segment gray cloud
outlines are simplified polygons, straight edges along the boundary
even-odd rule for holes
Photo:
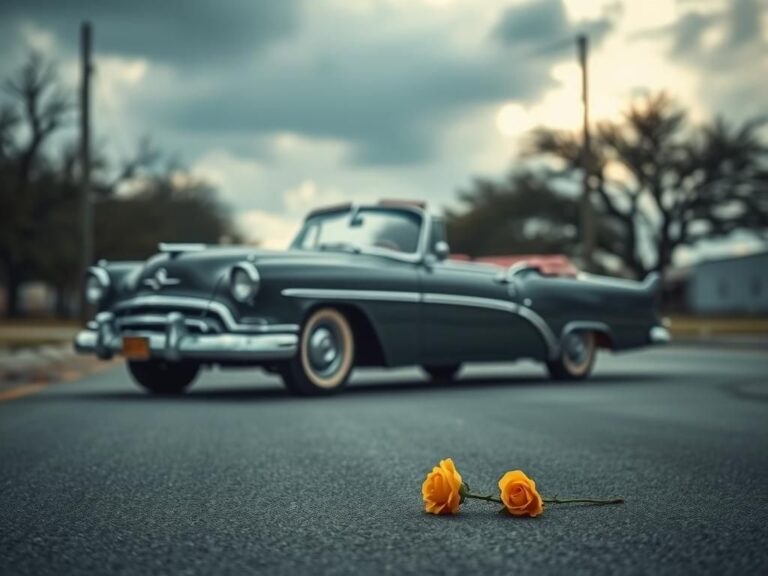
[[[756,42],[764,44],[762,33],[763,12],[768,11],[768,5],[764,2],[760,3],[756,0],[733,0],[730,4],[726,14],[727,30],[726,44],[733,49]]]
[[[508,44],[524,43],[559,40],[569,26],[564,8],[560,0],[547,0],[542,2],[532,1],[526,4],[510,7],[504,12],[496,30],[498,37]]]
[[[703,41],[703,36],[708,29],[714,24],[716,20],[713,16],[694,12],[684,14],[680,19],[673,27],[674,36],[673,53],[679,55],[694,52],[700,49]]]
[[[215,132],[250,133],[294,132],[315,137],[339,139],[353,143],[352,162],[360,164],[404,164],[422,161],[430,157],[442,123],[461,113],[462,108],[506,98],[531,99],[551,82],[545,69],[518,61],[502,60],[492,52],[464,58],[449,57],[443,47],[420,44],[420,39],[414,38],[411,43],[398,42],[386,47],[376,46],[305,58],[290,65],[271,63],[258,64],[238,75],[232,70],[222,73],[222,82],[213,82],[208,89],[184,96],[183,103],[176,101],[155,102],[151,113],[158,122],[166,121],[198,135]]]
[[[601,18],[576,22],[569,22],[563,0],[529,0],[526,4],[511,6],[505,10],[494,32],[494,36],[508,47],[517,47],[527,49],[531,55],[546,56],[556,55],[573,48],[573,38],[578,34],[587,34],[594,46],[599,44],[612,29],[615,21],[621,11],[621,6],[617,3],[607,5]]]
[[[235,55],[240,56],[243,50],[256,51],[268,44],[293,32],[299,24],[301,0],[218,0],[214,2],[191,2],[183,0],[28,0],[17,2],[4,0],[0,2],[0,36],[5,37],[5,44],[16,41],[15,31],[24,23],[33,24],[54,32],[61,39],[72,39],[62,45],[75,47],[81,21],[86,18],[93,22],[95,29],[95,39],[100,52],[143,57],[177,66],[195,66]]]
[[[648,36],[671,35],[673,42],[671,54],[679,58],[687,58],[696,61],[699,65],[720,67],[730,65],[731,60],[743,49],[766,44],[762,36],[762,13],[768,9],[768,5],[762,5],[756,0],[733,0],[727,4],[725,9],[719,12],[701,12],[694,10],[685,12],[676,23],[663,29],[649,31]],[[721,28],[723,32],[722,39],[718,44],[706,46],[704,41],[705,33],[713,28]]]
[[[130,114],[152,133],[172,134],[187,156],[203,153],[212,144],[263,159],[270,149],[257,143],[278,132],[294,132],[308,137],[341,140],[350,146],[349,162],[359,165],[409,165],[433,158],[445,126],[477,106],[508,99],[532,101],[553,84],[548,64],[571,55],[565,50],[548,53],[546,63],[531,60],[529,47],[538,41],[573,37],[575,31],[589,31],[598,39],[611,28],[610,17],[571,25],[559,0],[547,0],[506,9],[492,34],[503,41],[481,42],[469,49],[456,50],[449,35],[426,38],[417,31],[392,34],[367,34],[355,26],[377,26],[373,15],[368,23],[333,6],[310,11],[306,1],[226,0],[220,2],[136,0],[132,2],[72,0],[57,2],[34,0],[10,5],[0,1],[0,30],[17,31],[21,23],[32,23],[55,34],[60,45],[74,55],[79,22],[85,15],[95,23],[97,53],[147,58],[151,65],[160,64],[173,75],[172,85],[157,80],[157,68],[152,65],[139,93],[131,93]],[[304,25],[311,11],[313,28]],[[264,50],[278,42],[280,50]]]
[[[733,0],[726,3],[721,11],[700,12],[693,3],[683,5],[692,7],[671,26],[649,31],[644,35],[649,38],[668,37],[672,40],[669,56],[702,72],[706,79],[706,89],[702,91],[702,98],[713,109],[730,117],[743,117],[758,114],[766,114],[765,103],[768,98],[768,84],[764,81],[768,68],[765,63],[764,55],[768,50],[768,43],[764,38],[762,28],[768,5],[758,0]],[[719,30],[721,38],[717,43],[706,42],[706,33],[712,30]]]

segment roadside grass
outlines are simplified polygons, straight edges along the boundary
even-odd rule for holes
[[[0,336],[0,350],[8,350],[13,351],[30,348],[35,348],[45,346],[51,346],[60,345],[68,340],[64,339],[58,339],[42,338],[38,339],[34,338],[18,339],[11,337]]]
[[[768,335],[768,317],[764,316],[748,317],[702,316],[677,316],[669,316],[671,334],[676,337],[687,336],[704,337],[716,335]]]
[[[64,327],[69,327],[76,328],[82,324],[78,319],[65,319],[45,317],[32,317],[30,318],[0,318],[0,329],[4,330],[17,328],[21,329],[29,327],[59,328]]]
[[[30,348],[49,345],[58,345],[72,341],[80,326],[79,322],[75,320],[65,320],[37,318],[31,319],[11,319],[0,320],[0,348],[14,350],[22,348]]]

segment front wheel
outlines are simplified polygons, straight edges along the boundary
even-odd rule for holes
[[[127,365],[130,373],[135,382],[153,394],[162,395],[179,395],[194,381],[199,372],[199,365],[187,362],[170,362],[159,360],[150,360],[148,361],[128,361]]]
[[[330,395],[343,390],[346,385],[354,364],[355,344],[351,327],[346,317],[339,311],[333,308],[321,308],[311,314],[304,325],[301,335],[299,355],[278,367],[288,391],[304,396]]]
[[[596,339],[593,332],[581,331],[569,333],[565,336],[561,345],[558,358],[547,363],[547,367],[552,378],[558,380],[581,380],[586,378],[591,374],[596,355]]]

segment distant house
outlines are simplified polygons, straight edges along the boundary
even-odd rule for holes
[[[692,268],[687,285],[687,295],[688,307],[691,312],[703,314],[732,313],[768,313],[768,250],[750,255],[701,261]]]
[[[21,285],[18,298],[19,305],[19,311],[22,315],[29,316],[47,316],[52,315],[55,311],[55,292],[52,287],[42,282],[26,282]],[[7,294],[4,286],[0,285],[0,317],[4,316],[6,312],[7,300]]]

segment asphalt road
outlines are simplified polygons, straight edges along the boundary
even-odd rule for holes
[[[204,375],[188,396],[176,399],[154,399],[136,389],[122,367],[0,404],[0,574],[83,574],[412,573],[416,574],[567,573],[768,573],[768,351],[670,348],[602,358],[591,381],[577,385],[547,383],[540,368],[524,363],[471,369],[451,386],[428,385],[416,370],[360,373],[345,395],[316,401],[286,396],[275,380],[258,372],[215,372]],[[469,501],[456,518],[423,514],[419,488],[426,471],[449,455],[475,490],[492,489],[500,473],[517,467],[529,473],[547,496],[625,496],[624,506],[552,506],[538,519],[515,519],[496,513],[495,505]]]

